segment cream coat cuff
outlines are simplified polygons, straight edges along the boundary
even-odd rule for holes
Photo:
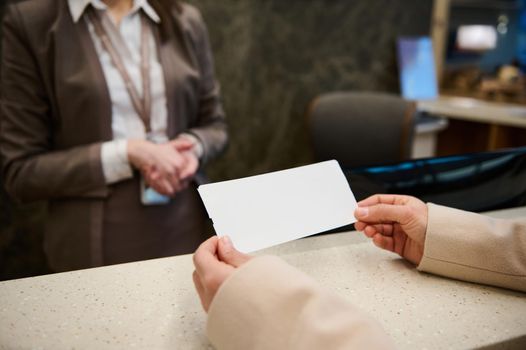
[[[496,219],[473,213],[432,204],[428,204],[428,221],[423,258],[418,267],[419,270],[466,281],[486,284],[526,291],[526,219],[516,220],[508,220]]]

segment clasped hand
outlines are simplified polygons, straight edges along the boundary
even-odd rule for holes
[[[145,140],[128,140],[128,157],[131,164],[141,172],[147,184],[160,194],[169,196],[173,196],[178,192],[186,188],[194,176],[199,166],[199,162],[195,154],[192,150],[194,145],[192,141],[179,136],[179,138],[162,144],[158,144]]]

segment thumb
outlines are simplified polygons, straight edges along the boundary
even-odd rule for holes
[[[360,221],[373,224],[380,223],[390,222],[394,222],[398,223],[402,225],[406,224],[411,220],[410,216],[411,212],[409,208],[403,205],[382,204],[378,204],[365,207],[361,207],[357,208],[354,214],[356,218]]]
[[[171,142],[172,146],[174,146],[179,152],[191,150],[194,146],[194,143],[190,140],[186,138],[182,137],[180,137],[172,141]]]
[[[237,268],[248,261],[252,257],[248,255],[243,253],[242,253],[235,249],[229,237],[228,236],[224,236],[219,239],[218,246],[218,251],[219,259],[224,262]]]

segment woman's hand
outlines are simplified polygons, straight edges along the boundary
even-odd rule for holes
[[[420,263],[423,255],[426,229],[427,231],[428,210],[426,204],[414,197],[401,195],[374,195],[358,203],[358,207],[354,214],[357,220],[354,227],[359,231],[363,231],[367,237],[371,238],[376,246],[396,253],[416,265]]]
[[[192,141],[182,137],[163,144],[157,144],[144,140],[128,140],[128,158],[131,164],[136,168],[140,170],[146,182],[160,194],[171,196],[186,188],[194,176],[199,166],[199,161],[193,150],[194,145]]]
[[[165,195],[172,196],[183,188],[180,178],[180,170],[185,167],[186,160],[174,146],[170,143],[156,144],[146,140],[128,140],[127,150],[130,163],[142,173],[147,183],[159,193]]]
[[[179,137],[174,140],[170,142],[174,148],[178,151],[185,161],[182,166],[179,170],[179,178],[182,183],[186,187],[195,175],[199,167],[199,161],[193,149],[194,145],[193,141],[184,137]]]
[[[249,260],[251,256],[241,253],[234,248],[229,237],[225,236],[219,238],[215,236],[201,244],[194,254],[193,259],[195,270],[193,273],[193,280],[204,310],[208,312],[209,307],[219,288],[224,282],[234,271],[237,268]]]

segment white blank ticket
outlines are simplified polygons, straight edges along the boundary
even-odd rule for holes
[[[353,214],[357,206],[355,198],[345,177],[337,161],[333,160],[305,166],[249,177],[199,186],[198,190],[218,236],[228,235],[237,249],[247,253],[350,224],[356,221]]]

